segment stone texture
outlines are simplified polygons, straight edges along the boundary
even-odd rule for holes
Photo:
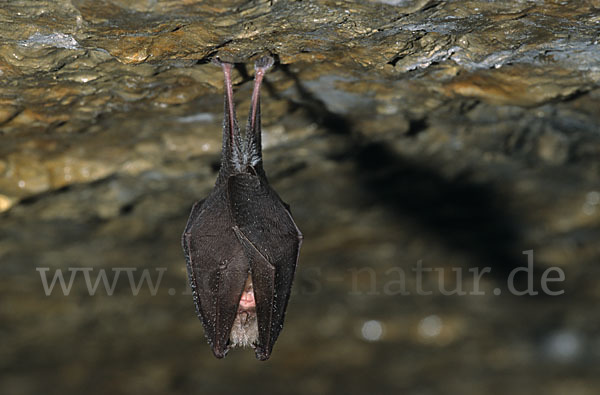
[[[14,0],[0,6],[0,334],[0,394],[246,392],[327,393],[594,394],[598,392],[599,334],[600,182],[600,54],[598,40],[600,2],[526,1],[515,2],[402,0],[356,1],[41,0]],[[214,184],[221,145],[222,75],[209,61],[214,56],[240,63],[233,76],[240,119],[248,112],[254,59],[267,52],[277,57],[277,66],[268,74],[263,100],[265,166],[276,190],[289,203],[306,238],[284,330],[268,365],[255,362],[252,351],[232,351],[225,361],[214,361],[193,311],[179,238],[193,202],[205,196]],[[545,269],[559,266],[565,273],[563,296],[508,296],[506,284],[510,270],[527,264],[526,250],[534,250],[536,288]],[[478,286],[485,295],[445,296],[439,281],[449,290],[457,285],[456,270],[492,268]],[[47,268],[50,282],[55,269],[78,268],[70,295],[63,296],[58,284],[51,296],[45,296],[40,270]],[[83,272],[94,285],[100,270],[107,270],[109,284],[120,269],[112,296],[101,287],[90,296]],[[423,287],[433,294],[419,296],[413,269],[418,261],[433,270],[424,274]],[[127,275],[138,282],[144,270],[159,284],[155,295],[147,285],[132,291]],[[370,342],[362,330],[373,319],[382,334]],[[475,289],[469,276],[462,283],[467,292]],[[403,271],[407,296],[398,283]]]

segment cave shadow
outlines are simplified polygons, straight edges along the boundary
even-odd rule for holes
[[[492,184],[472,181],[467,174],[448,180],[433,168],[404,158],[396,153],[383,142],[370,141],[345,118],[328,110],[324,102],[307,90],[287,65],[277,65],[293,81],[301,101],[292,103],[292,107],[302,107],[313,121],[332,134],[346,136],[348,140],[347,149],[335,159],[342,161],[347,160],[355,162],[357,184],[366,192],[368,204],[382,205],[396,218],[406,221],[397,226],[415,226],[415,232],[423,231],[433,235],[448,249],[468,256],[471,266],[482,268],[491,267],[490,277],[505,284],[509,274],[515,268],[525,266],[527,262],[521,240],[518,223],[506,206],[507,197],[502,195]],[[407,136],[420,132],[414,128],[423,128],[422,122],[413,122]],[[523,285],[521,279],[517,276],[515,286]],[[534,274],[534,281],[539,281],[539,269]]]

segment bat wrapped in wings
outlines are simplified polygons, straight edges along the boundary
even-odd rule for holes
[[[217,358],[223,358],[232,346],[252,346],[259,361],[268,359],[282,328],[302,239],[302,235],[292,218],[289,207],[269,185],[262,164],[260,108],[260,88],[265,73],[273,64],[272,58],[264,57],[255,63],[255,78],[250,111],[245,135],[241,136],[235,113],[231,78],[232,64],[216,61],[223,69],[225,84],[225,104],[221,166],[214,189],[207,198],[194,204],[182,238],[187,267],[197,313],[202,322],[208,342]]]

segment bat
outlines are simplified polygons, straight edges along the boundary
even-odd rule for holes
[[[273,64],[272,57],[264,57],[255,62],[255,77],[250,110],[244,137],[240,134],[234,106],[231,73],[233,65],[216,59],[215,63],[221,66],[224,74],[225,96],[221,164],[214,189],[206,198],[193,205],[182,239],[190,284],[197,313],[203,325],[208,342],[216,358],[223,358],[232,346],[252,346],[258,360],[267,360],[282,329],[303,236],[293,220],[289,207],[269,185],[262,163],[260,101],[260,90],[264,75]]]

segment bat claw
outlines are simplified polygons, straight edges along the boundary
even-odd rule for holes
[[[215,57],[211,59],[211,63],[213,63],[213,64],[218,66],[222,66],[223,62],[217,57]]]
[[[256,61],[255,64],[255,70],[257,70],[261,69],[266,72],[269,69],[273,66],[274,62],[274,61],[273,57],[269,56],[264,56]]]
[[[231,68],[233,65],[233,63],[222,60],[218,57],[215,57],[211,59],[211,63],[212,63],[215,65],[222,67],[226,67]]]

